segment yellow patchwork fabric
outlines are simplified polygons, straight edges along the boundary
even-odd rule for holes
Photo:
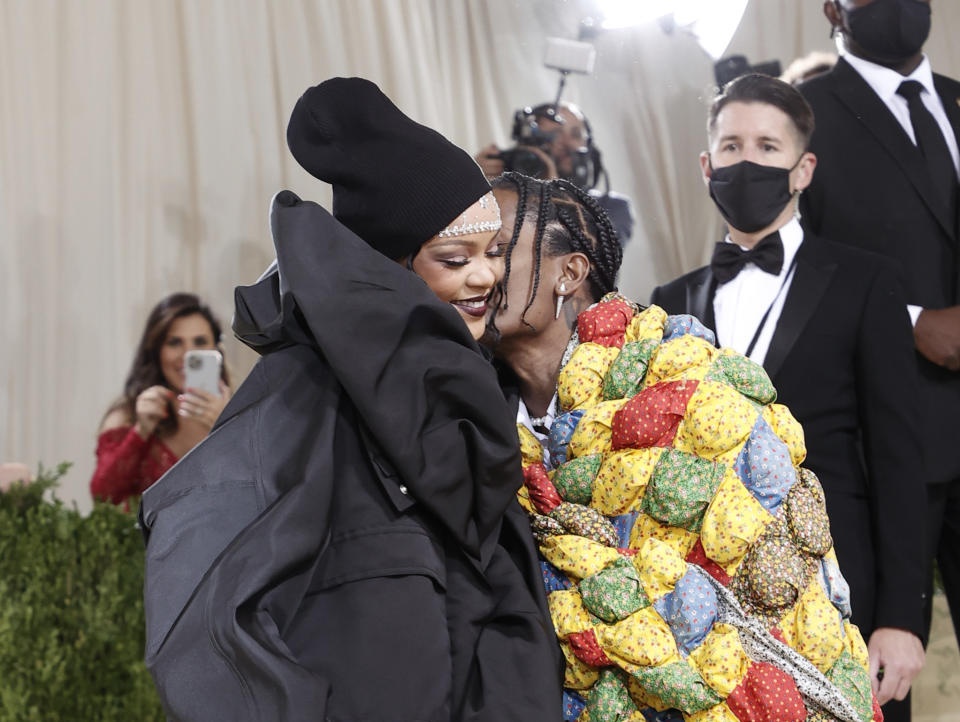
[[[517,495],[518,500],[522,508],[529,514],[534,514],[538,513],[535,508],[530,499],[528,489],[524,486],[519,489]]]
[[[850,653],[855,662],[865,669],[869,670],[869,659],[867,646],[864,641],[859,628],[852,624],[848,621],[844,619],[843,626],[845,635],[844,640],[845,647]]]
[[[593,454],[602,454],[609,451],[612,433],[611,429],[614,415],[627,401],[622,399],[601,402],[585,411],[570,440],[567,450],[567,459]]]
[[[663,308],[652,305],[635,316],[628,325],[625,334],[625,343],[650,339],[658,342],[662,340],[664,327],[668,317]]]
[[[567,641],[561,639],[559,643],[566,662],[564,687],[576,690],[586,690],[593,686],[599,678],[599,671],[576,657]]]
[[[583,537],[572,535],[557,535],[549,538],[541,547],[541,551],[549,562],[562,571],[579,579],[595,574],[620,557],[619,553],[614,549]]]
[[[628,672],[633,672],[639,666],[657,666],[680,660],[675,640],[667,624],[652,607],[647,607],[612,625],[599,625],[595,630],[598,641],[608,657]]]
[[[739,718],[735,716],[726,703],[721,703],[709,709],[689,715],[684,715],[685,720],[691,722],[740,722]]]
[[[525,469],[528,465],[542,463],[543,459],[543,449],[538,439],[527,427],[522,424],[517,424],[522,461],[522,465]]]
[[[706,458],[732,464],[741,450],[760,414],[757,406],[729,386],[718,382],[703,381],[698,386],[687,406],[687,412],[679,427],[674,444],[675,448]]]
[[[680,557],[685,559],[696,543],[698,535],[685,529],[664,524],[641,512],[639,513],[632,529],[628,548],[635,549],[641,548],[646,540],[654,539],[667,545]]]
[[[708,685],[723,698],[729,696],[745,677],[751,665],[751,661],[740,643],[738,631],[732,626],[718,623],[714,625],[701,644],[690,652],[689,659]]]
[[[623,514],[636,508],[642,498],[651,475],[664,449],[660,448],[647,448],[643,449],[625,449],[608,453],[603,460],[594,483],[591,506],[607,515],[614,516]]]
[[[557,636],[562,639],[576,633],[586,631],[592,628],[593,622],[591,617],[583,605],[581,597],[575,589],[553,591],[548,598],[548,606]]]
[[[560,373],[557,385],[558,400],[562,409],[568,411],[586,406],[591,406],[603,400],[603,381],[613,361],[621,353],[618,347],[608,347],[589,342],[580,344]]]
[[[641,547],[639,552],[633,559],[634,566],[637,570],[647,595],[651,602],[655,601],[664,595],[672,591],[677,582],[687,571],[686,562],[667,544],[655,539],[646,539]]]
[[[649,364],[644,386],[651,386],[660,382],[684,379],[702,380],[710,370],[716,348],[703,339],[688,335],[683,335],[660,344],[656,355]]]
[[[779,404],[771,404],[763,408],[762,415],[774,432],[788,447],[794,466],[800,466],[806,457],[806,451],[804,435],[802,427],[786,406]]]
[[[811,662],[822,672],[826,673],[844,650],[843,627],[839,614],[827,598],[820,584],[815,582],[808,584],[796,606],[790,615],[794,629],[792,636],[795,642],[794,648]]]
[[[705,513],[701,530],[701,539],[706,555],[723,566],[728,574],[732,576],[747,550],[760,536],[773,518],[745,487],[732,469],[728,469],[722,482]]]

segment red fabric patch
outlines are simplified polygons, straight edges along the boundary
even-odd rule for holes
[[[607,657],[601,648],[593,630],[588,630],[569,635],[567,639],[576,657],[588,664],[595,667],[613,666],[613,662]]]
[[[875,695],[872,695],[873,715],[872,722],[883,722],[884,716],[881,708]]]
[[[777,626],[773,626],[769,631],[772,636],[782,643],[787,644],[785,637],[781,628]]]
[[[539,513],[543,515],[549,515],[551,511],[561,504],[562,500],[558,492],[549,478],[543,464],[538,463],[529,465],[523,469],[524,484],[528,489],[531,501]]]
[[[614,415],[612,423],[612,449],[659,447],[671,446],[690,399],[698,387],[698,382],[692,379],[660,383],[645,389],[631,399]]]
[[[707,556],[703,547],[700,539],[698,538],[695,544],[685,559],[688,563],[696,564],[718,581],[725,586],[729,585],[731,578],[719,564]]]
[[[804,722],[807,716],[807,711],[800,694],[792,678],[786,673],[767,663],[755,662],[750,668],[746,676],[727,698],[726,703],[737,719],[746,722]]]
[[[628,548],[618,547],[617,552],[621,555],[627,557],[631,557],[635,556],[639,553],[639,549],[632,549]]]
[[[625,331],[633,316],[633,310],[629,304],[621,298],[615,298],[582,312],[578,315],[577,326],[578,335],[581,342],[591,342],[608,347],[623,348]]]

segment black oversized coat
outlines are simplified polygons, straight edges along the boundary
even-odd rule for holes
[[[439,300],[418,277],[372,250],[321,208],[284,190],[273,199],[271,222],[278,262],[255,286],[238,289],[234,331],[263,355],[206,439],[142,496],[141,518],[148,539],[146,568],[147,662],[169,716],[178,720],[560,720],[562,663],[549,620],[527,521],[514,498],[521,481],[516,425],[494,375],[455,309]]]

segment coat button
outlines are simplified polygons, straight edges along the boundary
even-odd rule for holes
[[[399,487],[400,492],[405,495],[409,494],[408,493],[408,488],[404,485],[402,483]]]

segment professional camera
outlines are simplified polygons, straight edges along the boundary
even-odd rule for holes
[[[552,158],[550,147],[554,139],[554,133],[544,130],[540,124],[545,118],[561,125],[565,122],[562,116],[558,113],[554,104],[546,104],[534,107],[526,107],[515,112],[511,137],[516,142],[515,146],[500,153],[498,157],[504,162],[504,170],[515,171],[534,178],[546,178],[550,170],[541,153]],[[598,169],[597,154],[588,136],[585,146],[574,153],[571,158],[572,172],[567,179],[586,190],[596,186]]]

